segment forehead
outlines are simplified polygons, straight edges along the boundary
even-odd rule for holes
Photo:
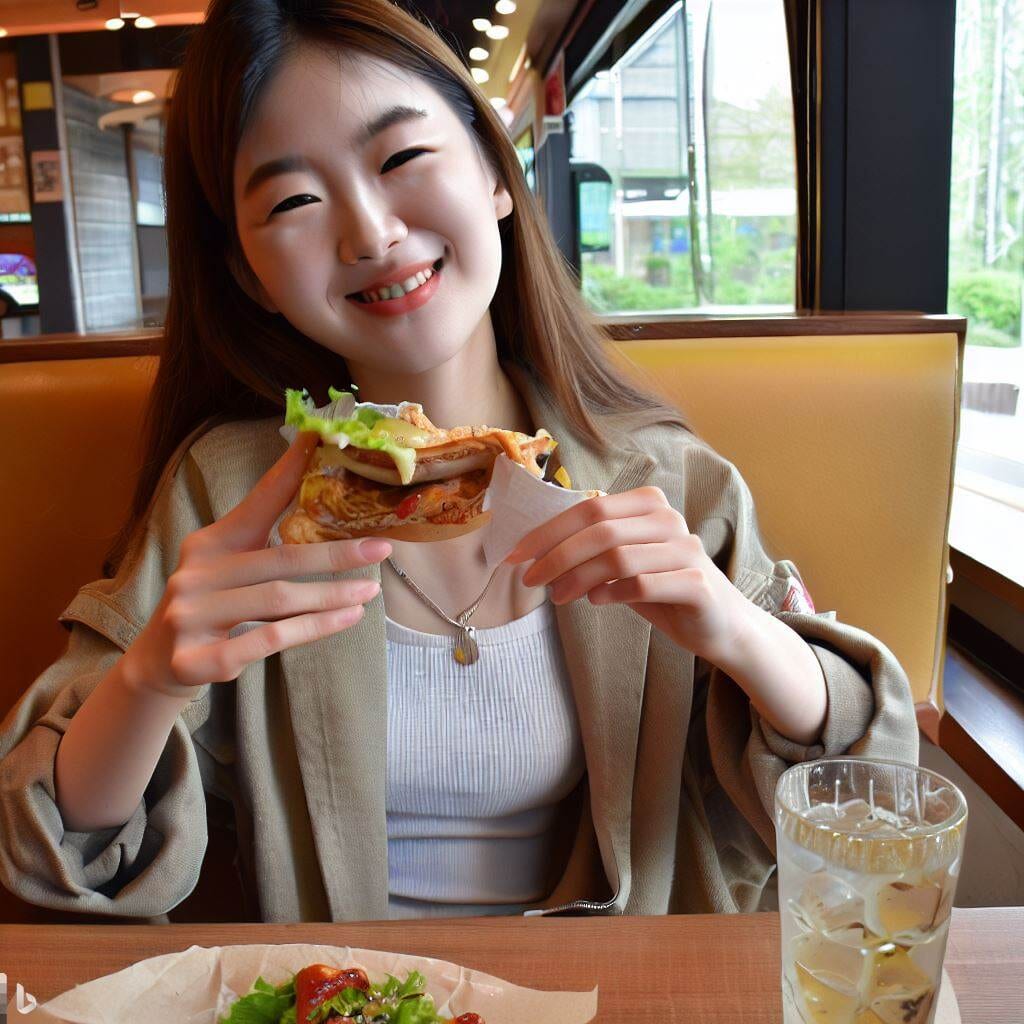
[[[429,114],[422,123],[433,128],[448,127],[457,120],[441,95],[427,82],[384,59],[353,52],[343,52],[303,43],[286,56],[263,90],[240,142],[236,157],[236,177],[261,161],[288,152],[314,152],[325,147],[335,152],[353,150],[363,125],[383,110],[398,103],[423,109]]]

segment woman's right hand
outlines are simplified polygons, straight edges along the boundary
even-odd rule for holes
[[[196,688],[207,683],[235,680],[248,665],[282,650],[325,637],[354,625],[363,616],[363,604],[379,592],[379,583],[363,579],[322,582],[290,582],[293,577],[344,571],[384,560],[392,546],[384,540],[362,539],[264,547],[271,527],[295,495],[317,440],[316,433],[302,433],[235,508],[221,519],[188,535],[181,544],[178,566],[167,581],[163,597],[146,626],[124,654],[122,669],[135,687],[188,700]],[[230,630],[244,622],[264,623],[232,638]]]

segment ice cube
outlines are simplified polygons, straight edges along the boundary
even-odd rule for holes
[[[848,946],[876,946],[882,941],[866,924],[864,900],[858,892],[841,879],[826,872],[817,872],[808,878],[797,901],[789,905],[799,925],[808,930],[822,933],[832,940]]]
[[[865,1001],[881,1024],[924,1024],[928,1020],[934,989],[933,981],[904,948],[890,944],[877,951],[874,955],[870,970],[869,986]]]
[[[784,859],[791,866],[797,869],[803,874],[808,875],[823,869],[825,865],[825,860],[819,853],[795,842],[786,841],[784,846],[780,846],[779,853],[780,862]]]
[[[811,933],[798,936],[793,943],[793,957],[798,985],[804,1008],[804,1019],[815,1024],[853,1024],[860,1002],[859,994],[866,965],[870,962],[860,950],[831,941],[820,935]]]
[[[926,941],[949,917],[951,901],[943,899],[943,885],[927,879],[919,879],[917,883],[906,879],[881,883],[869,893],[867,904],[867,920],[872,931],[893,941],[903,943],[915,943]]]

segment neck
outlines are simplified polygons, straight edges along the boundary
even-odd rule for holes
[[[535,429],[525,403],[499,362],[491,318],[488,310],[468,340],[448,361],[421,372],[404,373],[348,360],[349,374],[358,388],[357,400],[382,404],[397,404],[403,401],[416,402],[422,405],[425,415],[437,426],[446,429],[469,425],[485,425],[533,434]]]

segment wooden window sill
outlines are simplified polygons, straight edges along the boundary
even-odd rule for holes
[[[971,777],[1018,827],[1024,829],[1024,694],[989,672],[952,641],[947,648],[944,676],[944,694],[945,712],[939,723],[939,744]]]

